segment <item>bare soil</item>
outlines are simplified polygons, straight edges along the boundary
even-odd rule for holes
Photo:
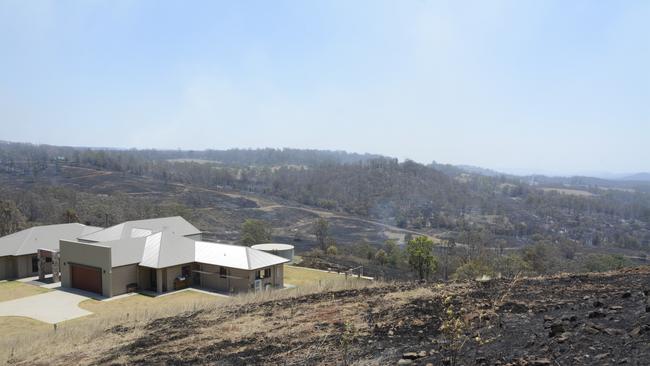
[[[117,325],[106,330],[106,334],[78,346],[78,350],[46,361],[55,364],[202,364],[239,365],[266,364],[332,365],[343,364],[374,365],[396,364],[403,358],[402,364],[511,365],[647,365],[650,358],[650,307],[648,301],[650,286],[650,268],[643,267],[599,274],[566,274],[548,277],[442,284],[396,283],[358,289],[319,293],[297,297],[186,313],[153,321],[138,329]],[[441,330],[441,324],[452,316],[462,324],[461,331],[456,338]],[[40,360],[15,360],[19,364],[38,364]],[[85,353],[83,349],[98,349],[102,352]]]

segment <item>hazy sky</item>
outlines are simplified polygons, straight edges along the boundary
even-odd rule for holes
[[[650,171],[650,1],[549,1],[527,0],[503,1],[228,1],[0,1],[0,140],[67,145],[191,149],[245,147],[298,147],[379,153],[419,161],[477,165],[510,172],[577,173]]]

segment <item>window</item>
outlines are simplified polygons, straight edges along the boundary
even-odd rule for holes
[[[46,263],[50,263],[52,262],[52,258],[50,257],[46,257],[45,260]]]
[[[256,275],[255,278],[258,279],[270,278],[271,276],[271,268],[267,268],[263,270],[256,271]]]
[[[190,266],[183,266],[181,271],[182,273],[182,277],[184,277],[186,278],[190,276],[191,270]]]
[[[220,277],[222,278],[226,278],[227,276],[227,268],[224,267],[220,267],[219,274],[220,272]]]
[[[37,256],[32,256],[32,272],[38,272],[38,263],[39,261]]]

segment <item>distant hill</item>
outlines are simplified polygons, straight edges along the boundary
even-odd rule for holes
[[[506,174],[498,172],[493,170],[475,166],[467,165],[457,165],[457,167],[469,173],[470,173],[491,177],[496,177],[506,175]]]
[[[624,177],[622,180],[629,181],[639,181],[650,182],[650,172],[641,172],[643,173],[639,173]]]

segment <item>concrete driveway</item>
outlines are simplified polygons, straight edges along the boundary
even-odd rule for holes
[[[0,316],[12,316],[29,317],[44,322],[52,324],[58,323],[63,321],[77,318],[88,315],[93,313],[77,307],[81,301],[89,299],[89,297],[74,293],[58,290],[42,294],[35,295],[8,301],[0,302]]]

